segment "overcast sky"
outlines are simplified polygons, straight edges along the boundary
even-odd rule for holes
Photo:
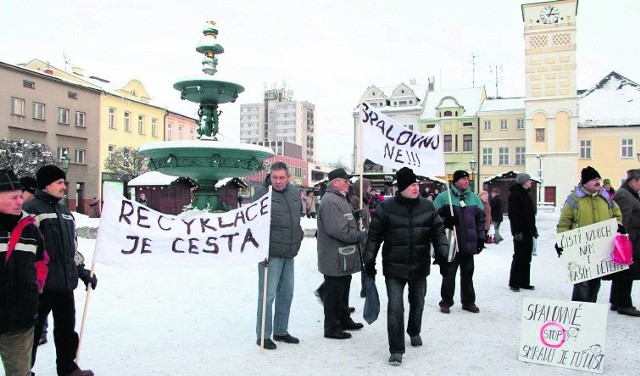
[[[476,54],[476,86],[485,85],[489,96],[495,95],[495,78],[489,70],[490,65],[502,66],[499,96],[522,96],[524,92],[524,44],[520,0],[459,1],[403,0],[389,1],[217,0],[160,0],[5,0],[0,7],[0,61],[17,64],[38,58],[64,69],[66,55],[70,65],[82,67],[87,75],[101,76],[123,86],[132,77],[141,80],[155,103],[194,117],[197,106],[181,100],[171,85],[182,77],[199,74],[202,56],[194,51],[206,20],[216,20],[219,33],[218,41],[226,50],[219,58],[217,79],[239,83],[246,89],[235,104],[222,105],[220,132],[230,139],[239,140],[239,103],[261,102],[263,89],[284,85],[294,91],[294,98],[316,104],[319,161],[341,161],[350,166],[353,121],[351,111],[368,85],[391,86],[414,79],[424,84],[430,75],[436,78],[436,89],[472,87],[472,53]],[[640,39],[640,0],[580,0],[578,11],[578,89],[588,89],[612,70],[640,83],[640,54],[637,44]]]

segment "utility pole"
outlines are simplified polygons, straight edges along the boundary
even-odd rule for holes
[[[490,72],[495,75],[496,99],[497,98],[499,98],[499,82],[503,79],[502,72],[503,74],[503,69],[502,65],[493,64],[495,65],[489,65]]]
[[[477,51],[473,51],[471,54],[471,61],[470,61],[472,65],[472,87],[475,88],[475,72],[477,64],[476,60],[478,56],[478,55]]]

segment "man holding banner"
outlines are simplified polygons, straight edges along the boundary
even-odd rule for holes
[[[622,215],[619,207],[602,187],[600,174],[591,165],[581,170],[581,182],[566,199],[562,209],[556,233],[560,233],[615,218],[618,224],[618,232],[626,233],[622,224]],[[600,277],[581,282],[575,283],[573,288],[572,301],[596,302],[601,283]],[[562,253],[563,249],[557,243],[555,247],[559,257]]]
[[[258,264],[259,276],[259,289],[256,330],[257,338],[256,344],[261,345],[263,306],[263,299],[266,299],[265,317],[264,348],[271,350],[276,349],[276,345],[270,338],[273,331],[273,340],[293,344],[299,343],[299,339],[288,334],[288,324],[293,295],[294,283],[294,258],[298,253],[304,235],[300,222],[301,195],[298,189],[289,183],[290,172],[286,163],[278,161],[271,165],[269,174],[262,185],[256,188],[252,201],[256,201],[268,192],[270,185],[273,189],[271,203],[271,219],[269,243],[269,259]],[[263,289],[265,274],[265,268],[268,268],[266,287],[266,297]],[[272,317],[272,308],[275,299],[275,313]]]
[[[450,307],[454,304],[453,299],[455,291],[455,280],[458,267],[460,268],[461,299],[462,309],[474,313],[479,313],[479,309],[475,303],[476,297],[472,279],[474,271],[474,255],[480,253],[484,247],[484,240],[486,236],[485,225],[486,217],[483,204],[478,196],[469,189],[469,174],[462,170],[456,170],[453,176],[453,183],[450,188],[450,192],[446,191],[439,194],[435,199],[434,204],[440,215],[444,220],[445,226],[450,229],[455,226],[457,236],[455,240],[458,246],[458,250],[449,266],[448,272],[443,275],[441,290],[440,312],[450,314]],[[453,209],[453,216],[450,210],[451,205]]]

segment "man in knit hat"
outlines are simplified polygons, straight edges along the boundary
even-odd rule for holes
[[[44,323],[49,313],[53,311],[54,339],[56,350],[57,375],[90,376],[94,373],[89,370],[80,370],[75,361],[79,338],[75,330],[75,307],[74,292],[80,278],[88,286],[96,288],[97,278],[84,267],[84,259],[76,248],[76,237],[75,220],[68,208],[60,203],[66,192],[66,176],[63,170],[53,165],[45,165],[38,170],[36,176],[39,188],[34,199],[25,204],[24,210],[35,215],[45,242],[45,248],[55,262],[51,263],[46,285],[39,298],[38,317],[35,329],[35,342],[32,351],[32,365],[36,361],[37,342],[40,337]]]
[[[618,205],[610,198],[601,185],[601,176],[593,167],[588,166],[582,170],[580,184],[568,196],[562,208],[557,228],[557,234],[577,228],[615,218],[618,223],[618,232],[626,233],[622,223],[622,214]],[[601,282],[600,278],[597,278],[574,284],[572,296],[572,301],[596,302]],[[559,258],[564,250],[556,244],[555,247]]]
[[[22,197],[24,202],[27,202],[34,198],[37,187],[37,180],[30,176],[26,176],[19,179],[19,181],[22,187]]]
[[[472,279],[474,271],[474,255],[480,253],[483,249],[486,236],[485,226],[486,216],[481,199],[469,189],[469,174],[462,170],[458,170],[454,172],[452,183],[450,187],[450,192],[444,191],[436,197],[434,204],[439,214],[444,220],[445,227],[449,229],[456,228],[456,235],[457,251],[453,260],[449,265],[448,272],[443,274],[441,290],[440,312],[450,314],[450,308],[454,303],[453,299],[455,291],[455,278],[459,267],[460,269],[461,299],[462,309],[474,313],[479,313],[479,309],[475,303],[476,297]],[[449,212],[452,205],[453,215]]]
[[[514,253],[510,271],[509,286],[512,291],[517,292],[521,289],[533,290],[535,288],[530,283],[530,271],[533,247],[533,239],[538,237],[535,221],[536,210],[529,194],[532,184],[531,176],[526,173],[519,173],[516,177],[516,183],[510,187],[510,194],[508,198],[508,213],[514,245]]]
[[[31,368],[31,356],[34,339],[34,327],[36,322],[38,293],[42,291],[47,275],[47,257],[43,241],[38,233],[34,218],[22,211],[22,187],[13,171],[3,168],[0,172],[0,260],[0,316],[0,354],[6,375],[29,375]]]
[[[419,185],[415,175],[411,169],[404,167],[396,173],[398,190],[394,197],[379,204],[370,224],[364,259],[366,274],[372,278],[376,275],[375,263],[379,248],[383,243],[382,262],[388,298],[387,325],[389,348],[391,355],[389,363],[393,365],[400,365],[405,351],[404,320],[404,287],[408,285],[408,301],[410,306],[406,331],[409,335],[411,346],[422,346],[421,325],[427,287],[427,277],[430,273],[431,256],[430,249],[432,244],[435,251],[435,260],[440,266],[440,272],[447,272],[447,264],[448,244],[443,223],[431,201],[419,196]]]

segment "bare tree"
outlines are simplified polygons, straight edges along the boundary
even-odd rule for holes
[[[7,138],[0,140],[0,168],[11,168],[19,177],[30,176],[35,177],[37,170],[41,167],[48,164],[61,165],[52,151],[46,146],[37,142],[22,140],[11,140]]]
[[[127,183],[136,177],[148,171],[148,158],[139,153],[139,149],[128,147],[120,147],[115,150],[110,159],[105,161],[105,168],[109,170],[125,183]]]

